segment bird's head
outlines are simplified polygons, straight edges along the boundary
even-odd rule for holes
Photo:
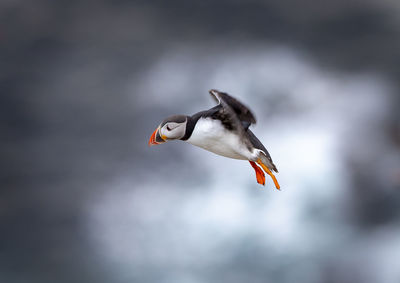
[[[169,140],[174,140],[183,138],[185,136],[186,128],[188,117],[183,115],[175,115],[167,118],[158,126],[151,136],[149,142],[149,146],[160,144],[165,142]]]

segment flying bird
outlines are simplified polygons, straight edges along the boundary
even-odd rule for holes
[[[211,109],[199,112],[191,116],[181,115],[174,115],[167,118],[158,126],[151,136],[149,142],[149,146],[161,144],[170,140],[180,140],[185,141],[191,144],[225,157],[243,160],[248,160],[255,171],[257,182],[262,185],[265,185],[265,175],[263,170],[271,177],[278,191],[280,186],[272,171],[278,172],[267,150],[249,128],[250,125],[256,123],[256,119],[249,109],[236,99],[226,93],[213,89],[208,91],[218,104]]]

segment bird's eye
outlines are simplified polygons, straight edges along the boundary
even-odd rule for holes
[[[166,127],[168,131],[171,131],[172,130],[169,126],[168,124]]]

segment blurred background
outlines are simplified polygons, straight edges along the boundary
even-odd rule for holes
[[[2,0],[0,4],[0,113],[1,117],[0,266],[0,282],[159,282],[163,283],[244,282],[364,282],[400,283],[400,114],[399,110],[400,64],[400,3],[394,0],[280,1],[49,1]],[[212,107],[214,103],[207,92],[212,88],[228,92],[252,108],[258,120],[252,129],[268,149],[280,172],[277,176],[283,191],[276,191],[269,178],[265,187],[257,185],[254,171],[248,162],[226,159],[179,141],[150,148],[146,144],[152,132],[165,117],[174,114],[192,114]]]

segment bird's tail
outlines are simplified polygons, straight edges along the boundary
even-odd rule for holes
[[[277,173],[278,173],[278,170],[272,160],[269,154],[264,152],[265,151],[259,150],[258,157],[264,165],[265,165],[271,170]]]
[[[280,186],[276,178],[272,172],[270,171],[273,171],[278,172],[278,171],[270,156],[262,151],[260,149],[260,155],[259,153],[257,162],[263,169],[272,179],[277,189],[280,190]]]

